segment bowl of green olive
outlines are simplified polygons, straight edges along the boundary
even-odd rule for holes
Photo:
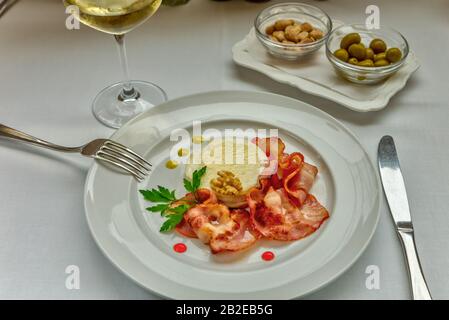
[[[377,29],[369,29],[364,25],[344,25],[333,30],[326,41],[326,54],[328,59],[331,63],[338,74],[349,81],[362,84],[374,84],[384,80],[400,69],[403,65],[409,52],[409,47],[406,39],[397,31],[393,29],[385,27],[381,27]]]

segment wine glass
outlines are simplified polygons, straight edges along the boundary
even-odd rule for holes
[[[93,113],[100,122],[112,128],[119,128],[130,119],[151,107],[167,100],[165,92],[155,84],[143,81],[130,80],[129,75],[124,38],[126,33],[143,23],[155,13],[161,4],[162,0],[63,0],[64,5],[69,8],[69,12],[84,24],[100,31],[114,35],[117,44],[121,65],[124,75],[124,81],[111,85],[104,89],[95,97],[92,107]]]

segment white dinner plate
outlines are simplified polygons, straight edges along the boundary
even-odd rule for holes
[[[116,132],[111,138],[128,146],[146,157],[153,165],[153,172],[146,181],[139,183],[129,176],[121,174],[95,162],[89,172],[85,187],[85,207],[88,224],[95,240],[103,252],[115,266],[137,283],[161,296],[178,299],[287,299],[302,296],[320,288],[336,278],[352,265],[365,249],[375,230],[379,216],[380,194],[379,180],[370,159],[355,136],[338,121],[320,110],[295,99],[267,93],[232,91],[221,91],[193,95],[166,102],[136,117]],[[261,241],[246,252],[212,255],[208,246],[195,239],[184,238],[175,233],[163,234],[159,232],[162,219],[159,214],[149,213],[144,209],[151,204],[144,202],[137,190],[161,185],[178,189],[178,195],[183,194],[182,184],[183,166],[171,171],[164,166],[169,157],[169,150],[176,142],[170,140],[170,133],[177,128],[191,129],[194,120],[202,120],[202,129],[278,129],[279,135],[286,143],[287,152],[301,151],[307,160],[318,167],[319,173],[311,192],[329,211],[330,217],[314,234],[302,240],[291,242]],[[267,250],[274,251],[276,258],[269,262],[261,260],[261,254]],[[173,251],[173,245],[179,242],[187,244],[187,251],[181,254]]]

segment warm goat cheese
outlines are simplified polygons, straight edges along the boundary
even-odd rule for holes
[[[247,139],[239,138],[215,138],[201,150],[201,163],[197,164],[190,163],[186,165],[186,170],[185,172],[186,178],[191,179],[194,171],[204,166],[208,166],[206,172],[201,181],[201,187],[211,189],[211,181],[217,177],[219,171],[228,171],[233,173],[240,181],[242,188],[242,193],[253,187],[258,185],[259,177],[264,168],[264,166],[267,162],[266,155],[258,146]]]

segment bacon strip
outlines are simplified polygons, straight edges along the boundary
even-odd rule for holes
[[[257,239],[250,229],[249,216],[248,212],[244,210],[236,210],[230,211],[225,205],[217,203],[216,198],[210,197],[204,203],[196,205],[187,211],[184,217],[184,222],[179,227],[178,231],[183,234],[184,229],[186,224],[190,226],[191,230],[201,241],[210,245],[212,253],[218,253],[224,251],[237,251],[245,249],[254,244]]]
[[[197,238],[197,236],[196,234],[191,227],[185,220],[185,217],[176,227],[175,229],[180,235],[191,238]]]
[[[283,186],[284,188],[294,200],[295,203],[299,206],[303,204],[314,182],[316,176],[319,170],[314,166],[303,161],[297,168],[283,179]]]
[[[270,161],[276,158],[278,167],[277,172],[272,175],[270,183],[276,189],[284,188],[297,206],[301,206],[306,199],[307,195],[311,188],[318,172],[318,169],[314,166],[305,162],[304,161],[304,157],[301,153],[297,152],[289,154],[285,153],[285,145],[281,139],[273,137],[268,138],[256,138],[254,141],[266,154]]]
[[[270,176],[276,174],[280,160],[281,159],[285,149],[285,145],[281,139],[274,137],[264,138],[260,138],[256,137],[251,141],[254,143],[265,153],[269,161],[269,165],[265,168],[261,174],[266,176]]]
[[[248,200],[250,211],[250,220],[253,228],[266,238],[285,241],[297,240],[306,237],[315,231],[329,216],[327,210],[311,195],[307,195],[303,205],[299,208],[290,200],[287,192],[283,189],[274,190],[271,186],[266,195],[260,190],[254,189],[248,196]]]
[[[232,232],[228,232],[220,234],[215,237],[211,239],[210,244],[211,249],[213,253],[218,253],[224,251],[239,251],[247,248],[253,245],[257,239],[256,235],[251,231],[251,227],[249,219],[249,215],[247,211],[239,209],[231,211],[231,218],[235,223],[235,225]]]
[[[269,159],[276,159],[276,160],[280,159],[285,149],[285,145],[281,139],[275,137],[261,138],[256,137],[251,141],[254,143],[264,152]]]
[[[197,201],[204,204],[213,203],[217,203],[217,199],[215,194],[209,189],[202,188],[198,189],[195,195],[191,193],[186,194],[185,196],[174,204],[174,206],[185,204],[190,205],[190,206],[194,205]],[[178,224],[175,229],[178,233],[184,236],[192,238],[197,238],[196,234],[190,225],[185,219],[185,215],[181,223]]]

